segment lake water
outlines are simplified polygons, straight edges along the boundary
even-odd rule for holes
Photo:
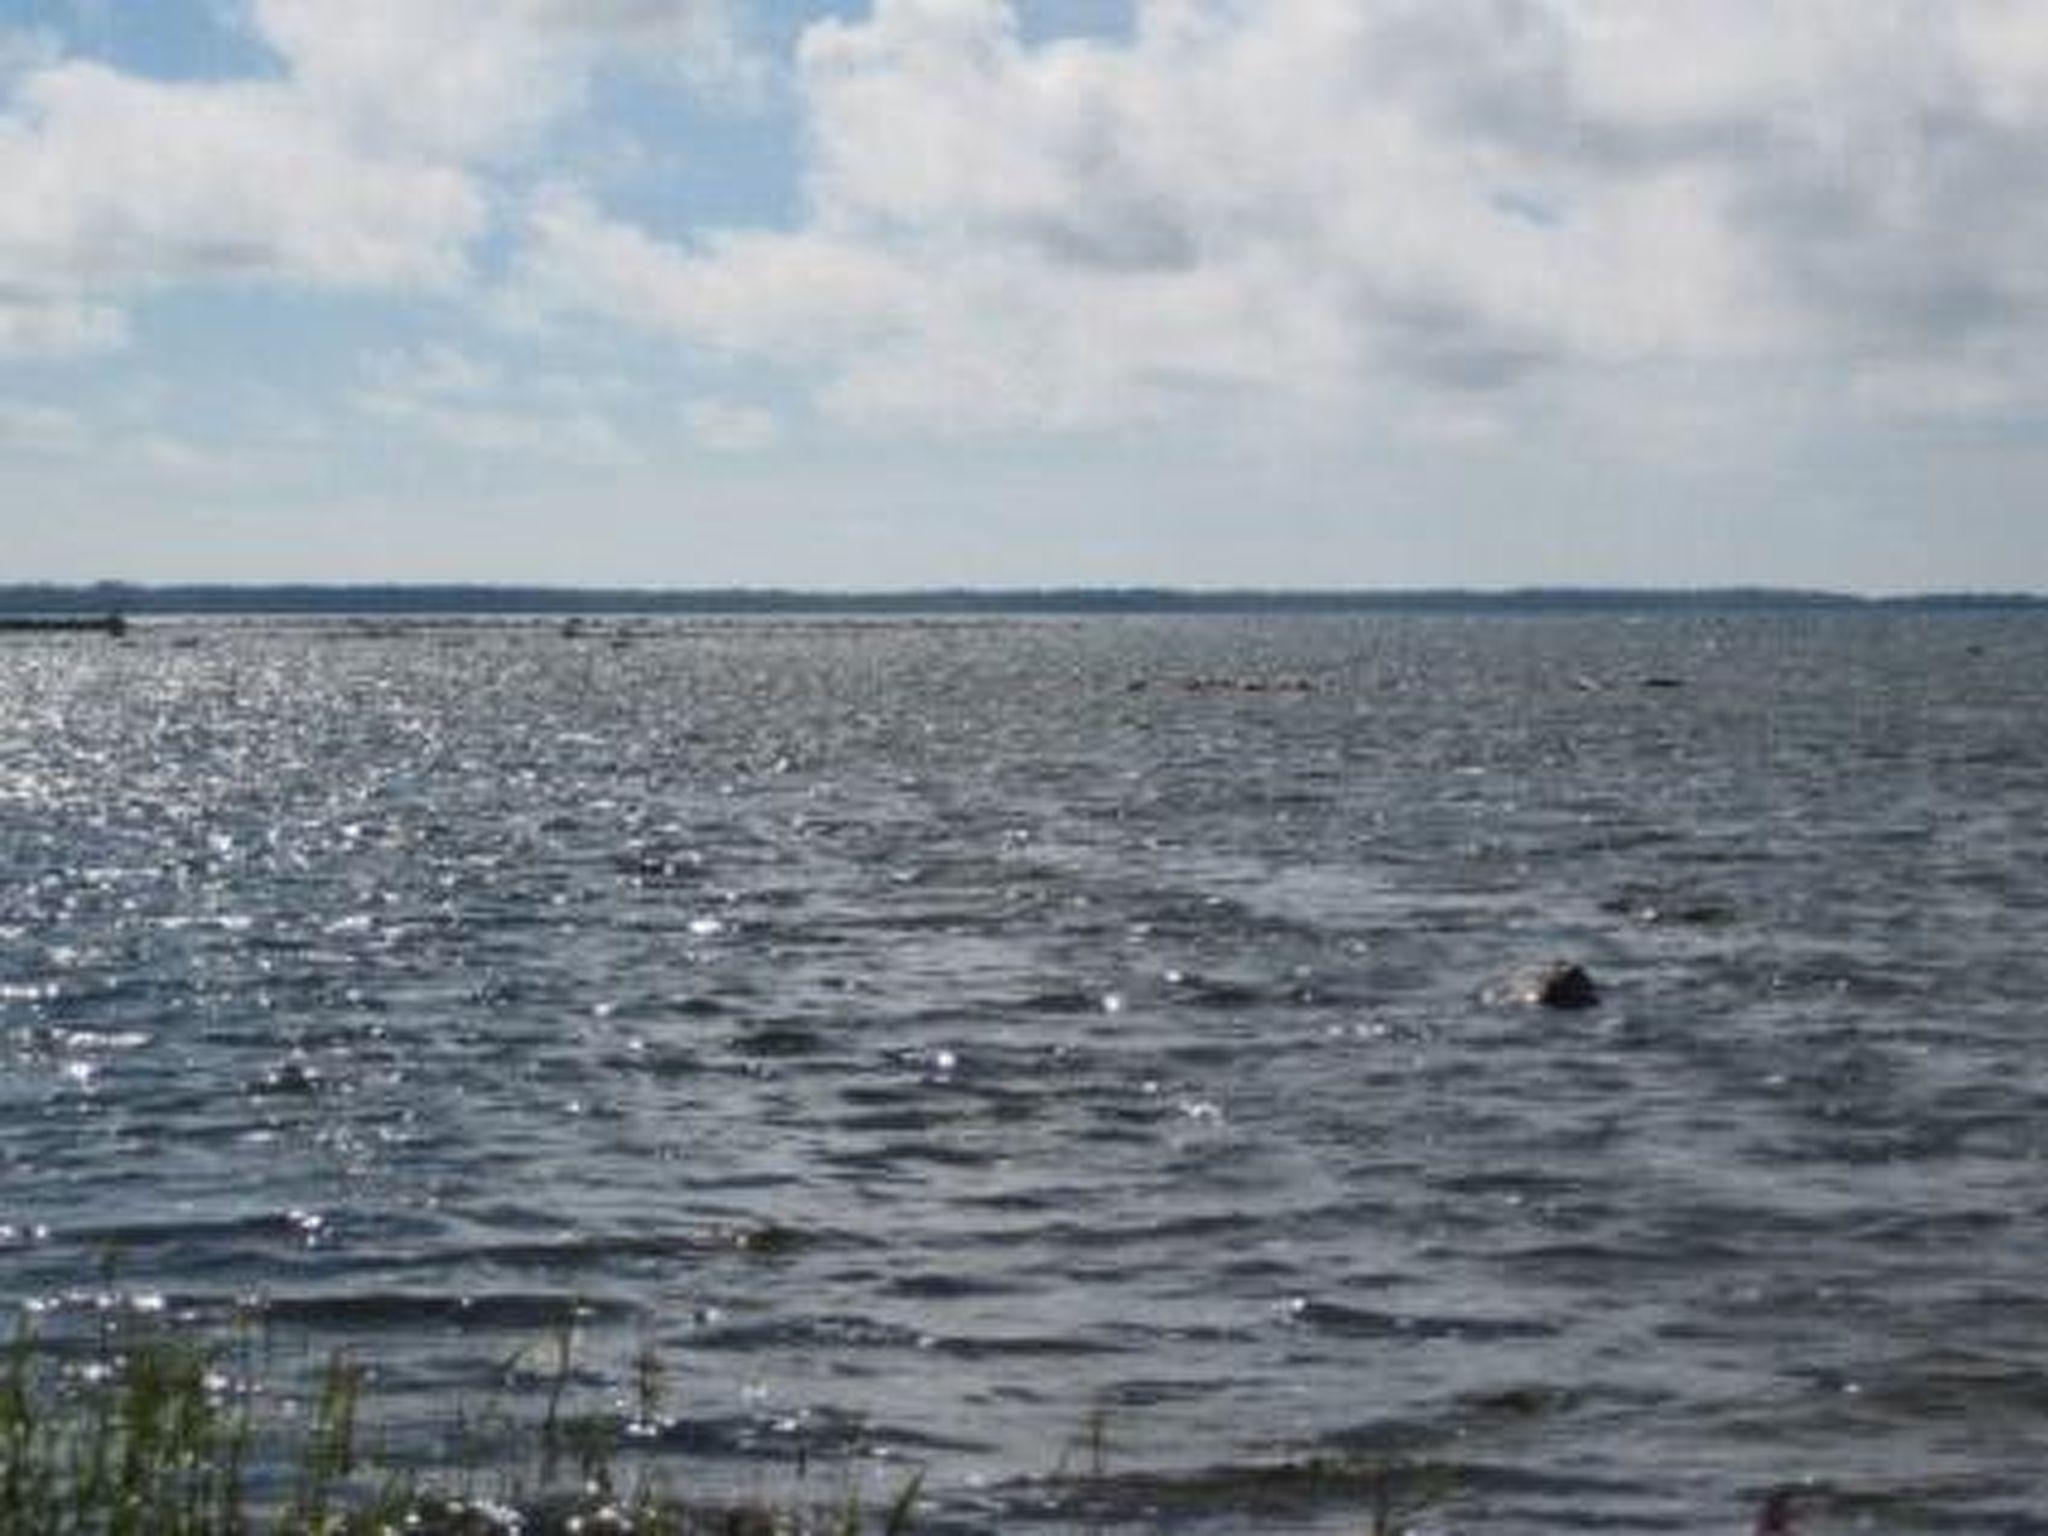
[[[2048,620],[1841,613],[1726,616],[642,623],[566,637],[553,625],[148,624],[128,640],[23,635],[0,642],[0,1300],[37,1307],[46,1332],[87,1327],[110,1297],[219,1329],[255,1306],[274,1337],[346,1347],[376,1370],[376,1410],[405,1456],[435,1463],[452,1410],[518,1382],[573,1306],[579,1402],[631,1404],[635,1355],[666,1360],[667,1402],[626,1438],[680,1484],[745,1490],[849,1461],[882,1485],[924,1466],[934,1529],[1362,1530],[1360,1466],[1429,1462],[1447,1474],[1423,1531],[1477,1533],[1746,1531],[1764,1488],[1799,1484],[1806,1531],[2048,1532]],[[1605,1001],[1571,1014],[1515,1002],[1503,980],[1556,955],[1587,965]]]

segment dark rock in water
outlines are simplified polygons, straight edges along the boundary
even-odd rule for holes
[[[258,1095],[276,1095],[295,1096],[316,1094],[321,1088],[321,1075],[317,1069],[297,1060],[288,1060],[266,1071],[263,1075],[246,1086],[246,1091]]]
[[[1590,974],[1577,963],[1557,961],[1530,974],[1515,989],[1516,998],[1524,1003],[1555,1009],[1582,1009],[1597,1006],[1600,1001],[1600,993]]]
[[[1265,677],[1251,676],[1194,676],[1183,679],[1180,686],[1184,692],[1202,694],[1216,693],[1247,694],[1279,693],[1304,694],[1315,691],[1315,684],[1310,678],[1298,676]]]
[[[1647,926],[1721,927],[1738,922],[1740,914],[1733,903],[1714,895],[1695,896],[1684,893],[1668,893],[1650,889],[1626,889],[1601,903],[1602,909]]]
[[[1760,1509],[1754,1529],[1755,1536],[1795,1536],[1792,1496],[1788,1490],[1771,1490]]]

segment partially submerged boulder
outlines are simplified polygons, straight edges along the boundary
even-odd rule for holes
[[[1590,974],[1580,964],[1561,960],[1551,962],[1517,979],[1510,990],[1511,997],[1516,1001],[1530,1005],[1563,1010],[1574,1010],[1595,1007],[1601,1002],[1599,989]]]

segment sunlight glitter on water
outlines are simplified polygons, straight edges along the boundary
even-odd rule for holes
[[[1248,1527],[1276,1500],[1290,1529],[1356,1529],[1364,1463],[1448,1465],[1458,1532],[1740,1529],[1755,1489],[1810,1476],[1818,1504],[1909,1531],[1937,1485],[1955,1529],[2024,1529],[2048,1367],[2038,1173],[2048,1088],[2034,1040],[2048,879],[2025,834],[2048,799],[2048,635],[1988,618],[1968,633],[2011,665],[1988,670],[1938,621],[1347,621],[654,628],[619,653],[512,627],[440,639],[245,628],[207,645],[1,647],[0,1285],[62,1322],[130,1289],[199,1326],[226,1326],[257,1296],[275,1328],[386,1361],[407,1422],[430,1422],[574,1308],[582,1372],[602,1399],[651,1342],[688,1386],[647,1452],[742,1487],[792,1450],[916,1455],[963,1522]],[[1583,960],[1605,1000],[1581,1015],[1528,1008],[1503,979],[1558,954]],[[1091,1490],[1046,1481],[1098,1405],[1118,1448]],[[1312,677],[1313,690],[1131,689],[1134,679]],[[1574,678],[1685,675],[1685,689],[1579,688]]]

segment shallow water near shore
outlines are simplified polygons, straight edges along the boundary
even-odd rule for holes
[[[452,1464],[456,1413],[545,1373],[549,1337],[574,1314],[577,1397],[633,1413],[637,1355],[666,1362],[664,1403],[627,1440],[679,1484],[746,1491],[844,1456],[887,1483],[923,1466],[932,1521],[957,1528],[1361,1529],[1362,1469],[1416,1463],[1445,1472],[1427,1529],[1473,1533],[1745,1530],[1763,1489],[1797,1484],[1810,1530],[2048,1532],[2047,862],[2048,622],[2036,617],[1857,614],[631,623],[141,625],[128,637],[0,637],[0,1294],[58,1337],[119,1302],[225,1330],[252,1309],[311,1360],[338,1344],[372,1365],[391,1446],[421,1468]],[[1501,982],[1555,955],[1581,960],[1603,987],[1601,1007],[1558,1013],[1516,1003]]]

